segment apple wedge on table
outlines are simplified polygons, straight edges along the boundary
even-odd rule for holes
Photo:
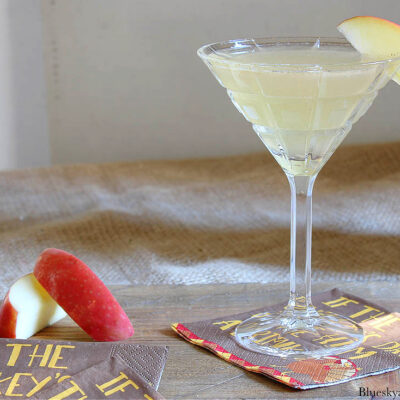
[[[73,255],[62,250],[54,249],[47,249],[41,254],[36,263],[34,270],[35,277],[50,295],[84,331],[97,341],[111,341],[124,340],[132,336],[134,332],[131,322],[125,312],[105,285],[85,263]]]
[[[0,308],[0,337],[26,339],[47,326],[51,325],[68,315],[87,333],[96,341],[115,341],[124,340],[132,336],[134,332],[133,326],[125,312],[105,285],[87,265],[71,254],[59,249],[47,249],[41,253],[36,263],[33,274],[26,275],[15,282],[7,294]]]
[[[26,339],[33,335],[44,328],[55,323],[67,315],[65,311],[55,302],[32,274],[28,274],[19,279],[12,285],[5,298],[0,308],[0,337],[22,339]]]

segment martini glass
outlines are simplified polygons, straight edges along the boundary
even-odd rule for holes
[[[286,174],[291,188],[291,226],[290,289],[288,305],[279,312],[268,311],[245,320],[236,327],[234,338],[241,346],[260,353],[284,357],[291,356],[319,358],[328,355],[346,352],[360,345],[364,337],[363,328],[351,320],[337,314],[318,311],[312,304],[311,291],[312,190],[317,174],[349,132],[353,124],[368,110],[379,90],[390,80],[398,65],[398,59],[364,59],[346,40],[338,38],[263,38],[258,39],[233,40],[207,45],[200,48],[197,52],[221,85],[225,87],[234,105],[252,125],[255,131]]]

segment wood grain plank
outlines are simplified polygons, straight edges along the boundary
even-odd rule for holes
[[[239,284],[235,285],[151,286],[115,286],[110,288],[134,322],[135,334],[129,342],[164,345],[168,345],[170,349],[168,359],[159,390],[168,399],[319,399],[323,398],[340,399],[358,399],[360,386],[373,388],[400,387],[400,375],[399,371],[362,379],[338,385],[304,391],[295,390],[262,376],[245,371],[222,360],[203,349],[192,345],[177,336],[170,328],[172,322],[186,322],[217,317],[252,309],[287,299],[288,285],[284,284],[261,285],[255,284]],[[400,311],[400,284],[385,282],[370,282],[366,288],[364,284],[335,282],[315,284],[314,292],[336,287],[380,304],[392,310]],[[42,331],[35,337],[68,340],[91,341],[89,337],[67,317],[57,324]]]

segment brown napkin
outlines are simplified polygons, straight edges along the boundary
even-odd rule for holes
[[[350,318],[364,327],[366,338],[360,347],[345,353],[336,354],[334,345],[337,341],[332,340],[332,355],[321,359],[313,359],[299,360],[293,357],[282,358],[274,356],[265,355],[244,349],[235,342],[232,334],[237,324],[255,314],[266,312],[266,309],[258,309],[239,314],[222,317],[216,319],[190,323],[177,323],[172,325],[173,329],[185,339],[194,344],[204,347],[225,360],[250,371],[262,374],[294,388],[301,389],[307,389],[339,383],[371,375],[375,375],[394,370],[400,368],[400,313],[391,313],[384,308],[336,289],[313,295],[313,302],[317,309],[326,312],[334,312]],[[286,304],[278,304],[267,308],[273,311],[281,310]],[[271,343],[276,343],[276,338],[271,337]]]
[[[160,381],[167,357],[167,347],[139,345],[135,344],[99,342],[94,343],[4,339],[0,339],[0,397],[9,398],[58,399],[164,399],[156,390]]]

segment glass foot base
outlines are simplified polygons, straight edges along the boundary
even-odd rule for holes
[[[335,314],[307,316],[292,314],[288,316],[286,311],[279,313],[266,313],[255,316],[244,321],[238,325],[235,331],[235,339],[239,345],[249,350],[264,354],[282,357],[293,356],[297,358],[319,358],[330,355],[342,353],[357,347],[362,343],[364,336],[362,327],[347,318]]]

